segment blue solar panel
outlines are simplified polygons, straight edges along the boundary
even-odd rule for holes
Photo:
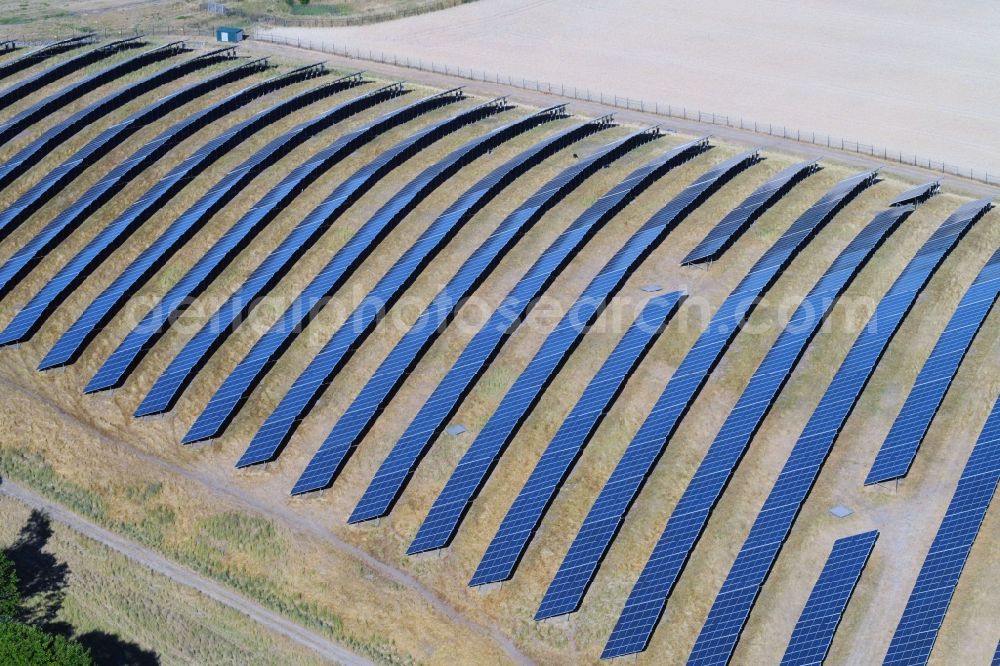
[[[773,563],[835,440],[888,344],[920,292],[949,252],[990,206],[986,200],[964,205],[936,231],[902,272],[880,303],[839,369],[794,447],[740,551],[712,608],[696,649],[703,654],[722,658],[731,654],[748,615]]]
[[[34,75],[18,82],[0,92],[0,109],[6,108],[48,85],[68,75],[114,55],[124,50],[141,47],[145,44],[136,38],[114,41],[57,63]],[[0,124],[0,128],[5,128],[8,123]],[[63,90],[72,90],[71,85]]]
[[[565,130],[523,152],[496,169],[463,194],[419,236],[396,263],[363,299],[341,327],[316,355],[259,430],[242,458],[241,462],[273,456],[287,440],[297,422],[310,407],[357,347],[361,344],[387,310],[412,282],[420,271],[450,240],[465,222],[516,178],[553,153],[596,130],[590,123]],[[565,117],[562,105],[538,113],[495,131],[511,136],[552,120]],[[293,493],[306,491],[300,480]],[[481,150],[484,138],[476,142]]]
[[[199,82],[180,91],[160,98],[152,104],[132,114],[126,119],[107,128],[55,168],[47,173],[12,205],[0,214],[0,235],[5,235],[18,226],[94,163],[141,128],[158,120],[168,113],[214,89],[205,82]],[[235,50],[231,47],[204,54],[173,66],[123,90],[88,108],[96,108],[104,102],[119,97],[128,102],[140,91],[147,90],[228,58],[235,58]],[[46,137],[61,136],[59,128],[85,115],[86,109],[45,132],[43,136],[0,167],[0,176],[6,180],[16,177],[31,166],[40,152],[51,147]],[[52,145],[59,144],[57,139]]]
[[[820,169],[814,160],[794,165],[783,170],[755,191],[721,220],[706,236],[682,261],[682,266],[716,260],[765,212],[785,195],[797,184]]]
[[[624,387],[627,380],[675,312],[682,298],[679,291],[651,299],[593,378],[546,448],[498,529],[469,584],[473,586],[502,581],[510,578],[547,510],[591,436]]]
[[[185,243],[198,231],[204,223],[249,185],[254,178],[318,132],[353,112],[356,108],[354,100],[346,105],[340,105],[297,126],[269,143],[220,179],[194,204],[182,214],[94,300],[46,355],[38,369],[42,370],[74,362],[82,351],[132,294],[143,284]],[[300,98],[296,97],[291,102],[297,106]],[[309,92],[320,94],[321,88]],[[363,105],[369,100],[358,102]],[[340,84],[334,81],[331,86]]]
[[[356,446],[423,354],[447,325],[453,313],[498,263],[505,252],[548,210],[592,174],[634,148],[658,136],[658,132],[643,131],[608,146],[564,171],[546,184],[505,219],[482,245],[469,258],[417,318],[412,326],[393,349],[335,425],[300,477],[312,490],[322,483],[327,487],[339,472],[351,450]],[[610,126],[610,117],[591,122],[593,132]]]
[[[108,114],[140,96],[164,84],[174,81],[196,69],[192,64],[206,66],[212,62],[196,58],[156,72],[134,83],[129,84],[88,105],[44,130],[39,137],[33,140],[0,166],[0,188],[5,187],[41,160],[64,141]],[[185,49],[182,41],[161,46],[129,59],[102,73],[107,81],[136,72],[142,68],[182,53]],[[9,232],[9,225],[2,225],[4,231]]]
[[[707,139],[700,139],[675,148],[638,169],[601,197],[579,217],[553,242],[507,295],[503,302],[463,351],[459,358],[409,425],[405,433],[382,464],[352,515],[354,521],[372,519],[386,514],[401,492],[408,477],[471,386],[491,361],[508,335],[513,331],[544,291],[593,235],[637,196],[673,168],[707,149]]]
[[[117,165],[75,202],[58,214],[39,232],[13,255],[0,269],[0,294],[5,294],[42,258],[47,250],[62,240],[81,222],[107,202],[131,180],[178,143],[215,119],[237,108],[255,97],[258,85],[240,93],[187,118],[168,129]],[[16,222],[16,211],[10,208],[2,218],[4,222]],[[248,64],[249,69],[256,71],[264,68],[264,61]]]
[[[965,294],[919,374],[913,388],[880,449],[865,481],[866,485],[877,483],[905,476],[909,471],[918,449],[965,355],[1000,293],[1000,251],[996,251]]]
[[[101,70],[63,88],[57,92],[31,105],[14,116],[0,124],[0,145],[7,143],[25,129],[45,117],[63,108],[68,104],[96,89],[135,70],[130,60]],[[140,47],[145,44],[137,41],[125,40],[100,47],[88,53],[95,55],[88,59],[86,54],[61,64],[68,65],[72,62],[88,64],[110,56],[123,50]],[[31,82],[29,78],[19,88]]]
[[[375,216],[367,221],[345,244],[288,307],[280,319],[261,337],[214,394],[182,441],[188,443],[214,437],[223,431],[266,371],[287,348],[298,333],[390,230],[391,218]],[[463,111],[417,132],[384,152],[343,181],[329,196],[305,217],[299,228],[327,228],[380,180],[401,164],[440,139],[469,124],[503,111],[506,107],[504,100],[495,100]]]
[[[877,215],[851,242],[816,283],[800,304],[756,371],[712,443],[668,522],[661,541],[669,544],[669,556],[655,550],[647,567],[649,573],[636,584],[605,650],[606,656],[618,656],[640,651],[647,645],[667,599],[719,497],[731,478],[751,441],[811,340],[819,330],[836,301],[884,241],[913,210],[913,206],[891,208]],[[733,614],[727,613],[709,619],[701,633],[709,644],[715,645],[718,627],[730,628]]]
[[[703,174],[639,228],[598,273],[548,336],[540,349],[503,398],[499,406],[465,454],[432,506],[408,550],[408,555],[444,547],[451,541],[471,503],[486,481],[491,470],[545,389],[607,303],[641,263],[687,216],[734,176],[758,160],[757,151],[751,151],[727,160]]]
[[[1000,399],[995,404],[962,473],[955,492],[922,567],[892,639],[884,662],[885,666],[926,664],[968,556],[1000,480]]]
[[[915,187],[905,191],[892,200],[890,206],[900,206],[910,204],[918,204],[927,200],[939,192],[940,183],[936,180]]]
[[[234,225],[222,237],[146,316],[109,358],[87,386],[89,391],[111,388],[120,384],[146,351],[156,340],[175,315],[194,294],[198,293],[249,240],[279,209],[278,205],[297,191],[296,184],[303,174],[307,175],[313,163],[311,160],[288,176]],[[344,150],[357,143],[363,143],[379,135],[378,129],[371,125],[347,135],[324,151],[343,156]],[[418,187],[416,192],[406,191],[407,201],[413,201],[415,195],[426,196]],[[309,218],[314,223],[319,222],[318,218]],[[396,122],[390,115],[389,122]]]
[[[4,79],[47,59],[64,52],[95,42],[95,34],[89,34],[58,41],[38,47],[14,59],[0,64],[0,79]],[[16,42],[7,40],[5,52],[11,52],[17,48]]]
[[[996,650],[992,659],[991,666],[1000,666],[1000,643],[999,641]]]
[[[333,223],[329,216],[310,216],[300,222],[258,266],[244,282],[215,312],[176,356],[157,380],[138,410],[137,415],[156,413],[170,408],[193,377],[231,332],[241,323],[245,316],[281,279]],[[435,95],[397,110],[338,140],[329,150],[329,156],[324,163],[313,159],[309,161],[318,165],[309,171],[309,179],[314,180],[320,173],[320,169],[330,167],[343,156],[374,140],[389,130],[457,99],[454,95]],[[304,189],[307,183],[303,182],[275,207],[270,215],[274,215]]]
[[[837,540],[797,622],[782,660],[782,666],[803,666],[821,664],[825,659],[843,614],[872,551],[878,535],[878,531],[870,531]],[[688,664],[701,663],[693,654]],[[703,663],[720,663],[716,661]]]
[[[535,619],[539,619],[576,611],[624,517],[676,428],[712,371],[761,298],[796,255],[835,215],[849,201],[875,181],[875,172],[867,172],[853,176],[839,183],[796,220],[754,266],[724,302],[671,378],[650,414],[630,444],[590,510],[544,597]],[[697,488],[690,491],[697,497]]]
[[[106,226],[50,280],[21,310],[0,334],[0,345],[24,341],[39,328],[47,317],[80,282],[132,233],[205,169],[260,130],[284,118],[291,111],[354,84],[354,78],[339,84],[333,84],[305,92],[232,126],[211,139],[189,155],[144,193],[110,224]],[[77,222],[96,207],[76,205],[72,209],[76,215],[61,215],[15,254],[0,270],[0,283],[10,282],[12,274],[21,275],[46,250],[72,230],[71,223]],[[235,104],[226,108],[231,111],[239,106]],[[225,114],[219,111],[214,118]],[[193,131],[189,126],[184,131]]]

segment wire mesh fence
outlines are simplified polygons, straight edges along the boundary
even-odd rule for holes
[[[918,167],[994,185],[1000,184],[1000,175],[934,160],[913,154],[821,133],[751,120],[736,116],[707,112],[685,106],[633,98],[575,86],[541,81],[444,64],[371,50],[351,48],[321,41],[280,36],[256,30],[254,40],[307,49],[355,59],[409,68],[476,81],[487,82],[630,110],[753,132],[869,156],[883,160]]]

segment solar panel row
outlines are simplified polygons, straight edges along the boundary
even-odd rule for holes
[[[202,327],[175,357],[156,381],[139,410],[143,415],[168,410],[176,401],[180,394],[212,354],[241,322],[245,316],[287,273],[299,258],[305,254],[329,227],[330,219],[312,217],[302,221],[273,249],[244,282],[209,318]],[[455,97],[434,95],[394,111],[339,139],[328,148],[329,156],[322,162],[311,157],[308,181],[302,180],[267,214],[272,216],[285,206],[325,169],[332,167],[338,160],[370,142],[391,129],[453,101]],[[253,211],[256,217],[263,219],[257,211]]]
[[[781,171],[755,191],[721,220],[691,252],[680,263],[686,265],[716,260],[765,212],[785,195],[797,184],[820,169],[815,161],[807,161],[789,167]]]
[[[111,42],[59,62],[25,79],[21,80],[0,92],[0,109],[4,109],[46,86],[86,67],[102,60],[110,57],[121,51],[140,47],[144,45],[138,36]],[[72,46],[74,48],[85,43],[81,42]],[[0,124],[0,128],[5,128],[8,123]]]
[[[883,482],[905,476],[909,470],[925,435],[973,340],[983,325],[988,314],[1000,294],[1000,251],[996,251],[989,260],[965,294],[920,372],[911,391],[878,453],[865,481],[866,485]]]
[[[896,197],[890,202],[890,206],[898,206],[921,203],[936,195],[939,191],[940,185],[939,181],[935,180],[912,188],[905,191]]]
[[[246,94],[220,102],[188,117],[170,127],[115,166],[79,198],[59,213],[0,267],[0,296],[6,295],[28,271],[32,269],[47,251],[62,241],[75,227],[105,204],[129,182],[179,143],[210,123],[237,109],[254,98],[254,94]],[[7,343],[16,342],[12,337]]]
[[[0,64],[0,79],[7,78],[53,56],[93,43],[97,40],[93,34],[80,35],[80,36],[58,41],[35,48],[20,56],[7,62]],[[18,49],[17,43],[10,40],[4,43],[8,46],[6,53]]]
[[[902,616],[893,636],[884,662],[884,666],[926,664],[928,660],[967,559],[1000,480],[1000,399],[994,405],[961,475],[957,487],[923,564]]]
[[[0,344],[20,342],[31,336],[72,290],[96,268],[104,258],[197,176],[239,144],[266,127],[285,118],[287,113],[315,100],[317,95],[326,96],[340,88],[336,86],[310,90],[234,125],[214,137],[187,156],[129,206],[123,213],[105,227],[56,274],[17,314],[0,335]],[[10,273],[20,276],[34,264],[44,252],[71,232],[83,215],[96,210],[96,205],[80,206],[78,201],[73,207],[78,214],[72,217],[62,215],[17,252],[0,270],[0,280],[10,282]],[[181,131],[190,134],[199,127],[187,126],[183,120],[179,125],[185,125]],[[176,133],[160,146],[176,143]],[[353,80],[343,81],[342,87],[354,85]],[[227,107],[227,112],[237,109],[240,105],[234,104]],[[202,117],[199,122],[202,126],[212,121]],[[226,112],[219,112],[212,117],[216,120]]]
[[[355,270],[401,218],[375,215],[363,224],[287,308],[280,319],[260,338],[214,394],[182,441],[188,443],[217,436],[227,426],[254,387],[302,329]],[[305,228],[327,228],[366,192],[398,166],[439,140],[467,125],[503,111],[507,108],[504,100],[494,100],[460,112],[415,133],[382,153],[342,182],[330,195],[307,215],[299,226]]]
[[[160,98],[152,104],[132,114],[126,119],[107,128],[55,168],[50,171],[0,214],[0,235],[5,235],[21,224],[83,172],[130,136],[144,127],[157,121],[168,113],[215,89],[210,83],[218,85],[234,78],[234,73],[221,80],[217,77],[196,83],[176,92]],[[235,58],[235,49],[232,47],[213,51],[185,61],[154,75],[150,79],[162,77],[164,83],[201,68],[213,65],[225,59]],[[15,157],[0,168],[0,173],[13,173],[25,170],[32,164]],[[126,100],[130,99],[137,85],[120,93]],[[249,74],[249,70],[237,68],[241,75]],[[147,79],[147,87],[152,83]]]
[[[273,140],[225,175],[196,202],[182,214],[90,304],[84,312],[59,339],[39,365],[40,371],[74,362],[86,346],[132,294],[213,215],[219,211],[261,173],[322,129],[339,120],[344,113],[343,105],[297,126]],[[362,82],[359,75],[351,75],[321,86],[330,94]],[[297,97],[279,105],[278,114],[294,111],[305,99]],[[274,109],[264,113],[276,113]]]
[[[878,534],[877,530],[840,538],[836,541],[793,631],[790,641],[781,662],[782,666],[808,666],[822,663],[825,659],[844,612],[874,547]],[[692,665],[700,663],[692,656],[688,663]],[[717,661],[707,661],[703,663],[720,663]]]
[[[718,309],[711,321],[674,373],[650,414],[628,447],[592,506],[544,597],[535,619],[541,619],[576,611],[624,517],[684,415],[728,347],[762,297],[796,255],[835,215],[848,201],[875,182],[876,172],[866,172],[850,177],[840,182],[796,220],[754,266]]]
[[[200,289],[205,283],[205,276],[217,266],[221,260],[231,258],[230,252],[237,248],[248,232],[276,215],[278,205],[289,200],[299,192],[295,185],[301,176],[294,172],[256,205],[203,258],[177,285],[130,335],[106,363],[108,370],[99,372],[91,382],[93,390],[108,389],[123,380],[125,373],[130,370],[163,329],[176,310],[184,305],[193,289]],[[405,120],[405,116],[401,116],[394,112],[364,128],[344,137],[327,150],[343,153],[352,143],[374,139],[380,131],[379,127],[384,121],[388,126]],[[301,234],[305,227],[305,223],[300,223],[293,232]],[[308,170],[310,162],[302,166],[299,171]],[[290,240],[285,246],[294,250],[294,244]],[[310,222],[314,224],[318,221],[313,217]],[[279,255],[270,255],[280,259]]]
[[[810,490],[838,435],[883,353],[919,294],[950,251],[990,206],[986,200],[964,205],[946,220],[911,260],[883,298],[837,372],[792,450],[750,531],[711,610],[703,632],[706,638],[695,646],[698,653],[722,659],[731,655],[758,593],[775,561]]]
[[[644,259],[692,212],[734,176],[759,160],[756,150],[725,161],[704,173],[641,226],[602,268],[556,326],[527,366],[519,375],[462,459],[433,504],[407,551],[412,554],[445,547],[453,538],[461,521],[501,455],[562,365],[610,300]]]
[[[578,130],[574,128],[559,134],[557,139],[545,141],[504,164],[460,197],[408,248],[400,259],[362,300],[338,331],[324,346],[295,381],[255,435],[237,465],[241,466],[272,459],[287,441],[300,419],[308,410],[351,352],[360,344],[395,300],[468,218],[511,179],[573,138]],[[471,161],[507,141],[541,124],[566,117],[562,104],[510,123],[469,142],[425,170],[393,196],[375,215],[391,224],[405,216],[421,201]]]
[[[548,445],[508,511],[479,564],[469,584],[473,586],[503,581],[511,577],[546,512],[590,438],[624,387],[626,382],[678,308],[684,296],[679,292],[673,292],[650,300],[594,376]]]
[[[43,370],[72,363],[78,358],[83,349],[135,291],[214,214],[220,210],[251,182],[254,178],[323,128],[340,120],[346,110],[339,106],[299,125],[270,142],[224,176],[156,238],[86,309],[59,339],[39,365],[39,369]],[[249,122],[258,122],[261,117],[279,118],[305,105],[362,83],[361,75],[348,75],[285,101],[254,116]]]
[[[0,124],[0,144],[8,142],[31,125],[74,102],[84,95],[114,80],[134,71],[132,59],[98,71],[69,85],[22,110],[11,118]],[[88,53],[96,54],[84,64],[90,64],[124,50],[143,46],[144,42],[124,40],[100,47]],[[86,59],[87,53],[78,58],[60,64],[65,65]],[[20,88],[31,82],[30,79],[21,84]],[[11,94],[21,93],[21,90],[13,90]],[[155,49],[146,56],[158,51]],[[140,56],[139,61],[145,60]]]
[[[183,310],[268,223],[274,219],[306,188],[324,173],[374,138],[380,131],[369,126],[341,136],[292,170],[245,213],[215,242],[129,333],[92,378],[86,390],[90,392],[112,388],[124,383],[131,371],[165,331],[179,312]],[[406,93],[400,84],[391,84],[340,104],[323,117],[323,123],[339,122],[376,105]],[[164,402],[169,396],[162,385],[149,393],[134,415],[141,416],[162,411],[170,406]],[[174,228],[164,237],[176,243],[176,231],[187,233],[187,228]]]
[[[671,169],[696,156],[709,147],[705,138],[678,146],[634,171],[620,183],[603,195],[570,225],[547,249],[510,291],[501,304],[462,352],[459,358],[416,415],[377,472],[351,516],[351,523],[374,519],[388,513],[418,463],[473,384],[493,359],[504,341],[531,309],[541,295],[581,249],[600,229],[629,203]]]
[[[197,61],[189,60],[153,73],[134,83],[128,84],[75,112],[65,119],[45,129],[39,137],[20,150],[0,166],[0,188],[6,187],[66,140],[113,111],[160,86],[178,79],[197,68],[190,66]],[[174,42],[151,50],[125,61],[106,71],[106,77],[110,79],[113,70],[117,70],[119,76],[130,74],[150,65],[180,54],[185,50],[183,42]]]
[[[804,298],[752,377],[712,443],[672,513],[664,531],[628,600],[605,650],[605,656],[621,656],[645,649],[674,587],[717,502],[756,433],[809,344],[818,332],[835,303],[885,240],[915,208],[911,206],[890,208],[876,215],[847,246]],[[704,644],[719,645],[717,634],[731,628],[733,613],[748,612],[748,608],[723,608],[715,615],[710,615],[701,633]],[[693,658],[702,647],[697,643]]]
[[[448,283],[432,300],[389,354],[337,422],[300,477],[300,483],[307,480],[310,488],[325,487],[332,483],[350,452],[357,445],[401,384],[471,292],[481,283],[509,249],[553,206],[586,180],[591,175],[633,149],[659,136],[658,132],[642,131],[607,146],[565,170],[546,184],[506,218],[491,235],[462,265]],[[601,129],[610,126],[610,118],[595,120],[595,127]]]

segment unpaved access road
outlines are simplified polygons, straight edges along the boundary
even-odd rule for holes
[[[675,0],[481,0],[450,9],[380,24],[335,28],[273,28],[268,31],[290,38],[322,42],[572,86],[827,134],[1000,175],[1000,87],[994,84],[1000,68],[1000,49],[995,48],[1000,12],[995,4],[973,0],[893,2],[882,0],[801,1]]]
[[[348,666],[369,666],[372,662],[351,652],[319,635],[290,621],[258,604],[191,570],[169,560],[156,552],[137,544],[91,522],[57,504],[46,499],[17,484],[5,479],[0,485],[0,492],[31,507],[45,512],[52,519],[150,569],[178,583],[195,589],[216,601],[244,614],[270,631],[280,634],[334,662]]]

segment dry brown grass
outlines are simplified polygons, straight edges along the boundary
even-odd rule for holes
[[[800,254],[738,337],[684,421],[625,523],[578,614],[541,625],[531,619],[584,514],[703,324],[690,301],[656,344],[605,419],[550,511],[513,580],[491,593],[470,590],[465,584],[520,486],[575,400],[648,296],[637,288],[650,281],[698,295],[714,309],[784,229],[823,193],[853,170],[829,163],[765,214],[726,255],[707,268],[679,267],[679,261],[717,220],[792,158],[777,153],[740,175],[687,219],[640,267],[556,379],[516,437],[472,508],[451,548],[438,557],[406,558],[404,550],[462,453],[569,304],[632,231],[705,169],[744,148],[722,144],[663,178],[599,233],[549,289],[554,306],[533,310],[462,405],[455,419],[474,431],[464,437],[439,437],[388,520],[354,527],[343,524],[377,467],[474,332],[483,311],[467,306],[431,348],[354,454],[331,491],[291,500],[287,492],[329,429],[403,332],[390,317],[378,327],[306,418],[277,462],[243,472],[231,468],[252,435],[317,349],[406,248],[460,192],[518,151],[569,124],[563,120],[517,138],[465,169],[413,211],[356,273],[266,377],[223,437],[205,446],[181,447],[178,442],[213,391],[302,286],[383,202],[418,172],[474,136],[527,111],[521,108],[453,134],[399,168],[348,211],[282,281],[269,307],[257,309],[198,375],[173,411],[161,418],[134,420],[130,415],[153,381],[207,317],[303,216],[345,177],[416,128],[456,112],[449,107],[388,133],[320,178],[255,240],[150,352],[124,388],[112,394],[82,397],[81,388],[134,322],[243,213],[289,170],[341,133],[430,91],[418,90],[317,136],[258,179],[212,220],[144,288],[88,349],[78,364],[41,375],[32,369],[58,336],[127,263],[220,176],[269,140],[315,112],[317,104],[267,128],[192,182],[74,293],[29,344],[3,352],[0,374],[9,385],[0,452],[30,451],[44,457],[56,479],[100,499],[105,522],[143,537],[156,505],[174,514],[158,546],[175,557],[201,558],[212,573],[310,607],[318,618],[337,615],[343,636],[373,646],[391,637],[395,656],[433,663],[503,662],[506,657],[496,644],[432,609],[410,589],[378,576],[316,533],[302,533],[300,521],[343,539],[413,576],[474,622],[497,627],[541,663],[594,663],[648,553],[711,440],[797,302],[861,227],[907,184],[891,177],[853,202]],[[780,652],[834,538],[874,526],[883,534],[835,642],[832,663],[869,663],[882,654],[996,387],[997,333],[987,323],[920,452],[916,467],[897,493],[860,486],[865,472],[951,310],[1000,239],[1000,213],[993,212],[978,224],[941,270],[891,346],[840,439],[752,615],[737,654],[738,663],[772,662]],[[918,208],[863,270],[808,351],[753,443],[678,585],[642,663],[674,663],[684,660],[740,545],[784,459],[858,331],[863,303],[876,301],[935,226],[964,199],[947,193]],[[593,177],[524,236],[475,294],[492,308],[556,236],[599,196],[639,164],[687,137],[671,136],[639,150]],[[409,322],[501,220],[546,180],[574,161],[565,150],[520,179],[467,224],[408,292],[403,320]],[[984,626],[995,634],[999,621],[980,613],[1000,600],[997,586],[971,584],[996,565],[997,520],[988,518],[934,655],[938,661],[976,660],[985,648],[973,639]],[[92,218],[0,305],[0,325],[70,256],[165,171],[212,134],[204,131],[175,151]],[[206,521],[246,509],[266,519],[287,546],[280,555],[236,546],[221,558],[208,558],[198,544]],[[113,163],[153,134],[143,131],[0,245],[4,258]],[[161,481],[164,490],[152,507],[135,503],[126,488]],[[589,138],[573,149],[583,155],[627,130],[620,128]],[[839,523],[825,512],[836,502],[855,508],[855,515]],[[213,131],[246,117],[250,110],[231,115]]]

